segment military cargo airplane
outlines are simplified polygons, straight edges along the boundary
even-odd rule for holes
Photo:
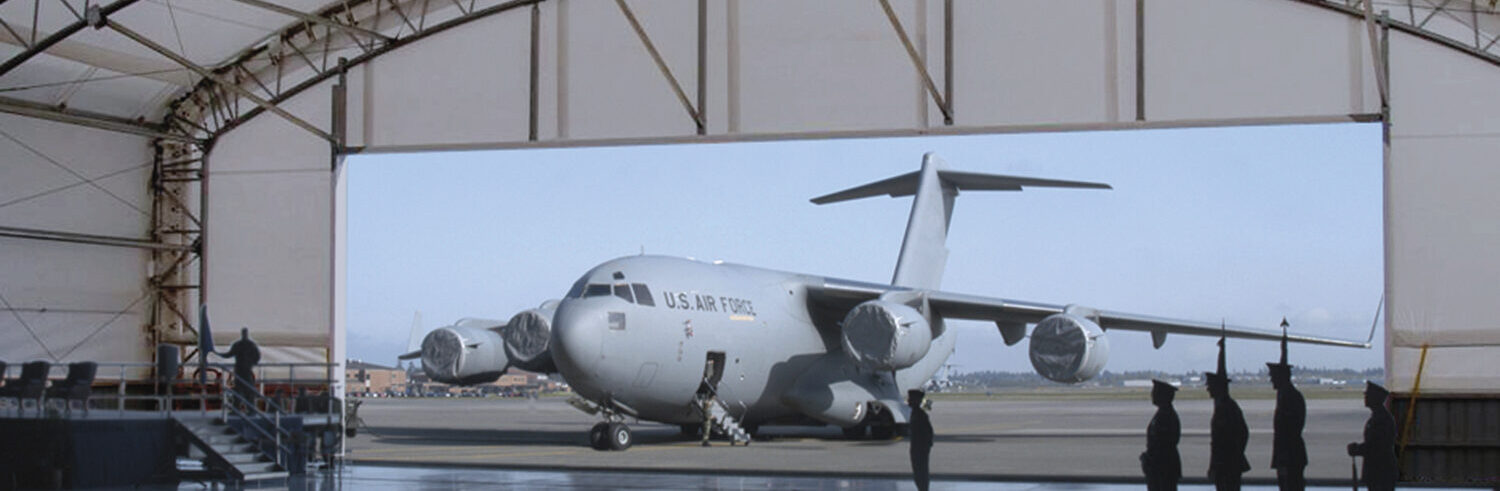
[[[749,266],[649,255],[622,257],[598,265],[580,277],[564,297],[520,313],[507,321],[468,319],[427,333],[419,350],[401,356],[421,359],[424,371],[437,382],[473,384],[494,381],[510,367],[561,374],[577,394],[573,405],[604,418],[590,432],[590,444],[598,449],[628,449],[633,438],[625,418],[678,424],[688,433],[708,419],[716,431],[745,443],[762,424],[823,424],[840,426],[850,436],[888,437],[908,421],[909,408],[902,402],[906,389],[923,387],[953,354],[956,334],[944,323],[949,319],[993,321],[1007,346],[1029,337],[1029,357],[1038,374],[1063,384],[1086,381],[1100,373],[1109,357],[1107,330],[1147,331],[1159,349],[1170,333],[1280,341],[1282,332],[1109,311],[1075,305],[1056,305],[954,293],[938,289],[948,255],[945,243],[955,199],[961,191],[1019,191],[1025,188],[1111,189],[1108,184],[950,171],[942,160],[929,152],[920,170],[812,199],[818,205],[882,195],[914,199],[892,282],[883,284],[769,270]],[[1368,343],[1290,334],[1292,342],[1368,348]]]

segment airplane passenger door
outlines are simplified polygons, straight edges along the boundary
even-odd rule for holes
[[[718,384],[722,379],[724,373],[726,356],[725,352],[719,351],[711,351],[707,353],[704,368],[703,380],[698,391],[700,396],[710,394],[717,394],[718,390]]]

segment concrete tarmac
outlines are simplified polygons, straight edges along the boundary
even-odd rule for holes
[[[381,399],[365,399],[359,413],[365,424],[357,437],[348,440],[347,461],[356,464],[463,466],[512,469],[714,473],[741,475],[877,478],[908,477],[910,468],[905,441],[844,440],[837,428],[763,427],[760,438],[748,446],[732,446],[721,440],[704,449],[697,440],[681,437],[676,426],[645,422],[631,423],[637,443],[624,452],[596,451],[587,446],[587,431],[599,419],[572,408],[562,399]],[[1140,400],[1119,395],[938,400],[931,413],[936,433],[931,465],[934,478],[960,481],[1095,482],[1141,482],[1138,457],[1145,447],[1145,428],[1154,411],[1143,391]],[[1305,437],[1311,462],[1305,473],[1311,482],[1331,485],[1348,482],[1351,467],[1344,445],[1359,439],[1368,411],[1352,398],[1309,399]],[[1176,405],[1184,429],[1180,445],[1186,482],[1203,482],[1208,462],[1210,400],[1179,400]],[[1246,454],[1253,468],[1245,476],[1247,483],[1274,483],[1275,470],[1269,467],[1274,399],[1240,400],[1252,434]]]

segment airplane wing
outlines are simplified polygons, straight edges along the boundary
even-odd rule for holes
[[[951,319],[978,320],[995,322],[1009,346],[1024,338],[1026,324],[1035,324],[1052,315],[1073,312],[1096,321],[1101,328],[1149,332],[1153,335],[1154,346],[1160,347],[1168,334],[1180,334],[1217,337],[1221,335],[1226,337],[1278,341],[1282,339],[1283,333],[1279,331],[1197,321],[1183,320],[1106,310],[1074,309],[1069,306],[1020,301],[939,291],[922,291],[936,316]],[[901,287],[828,278],[811,288],[815,301],[852,305],[867,300],[875,299],[888,292],[907,289]],[[1364,342],[1287,333],[1287,340],[1293,342],[1345,347],[1370,348],[1369,342]]]

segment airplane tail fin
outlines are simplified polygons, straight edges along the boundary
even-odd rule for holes
[[[415,311],[413,320],[409,332],[409,337],[406,352],[398,356],[398,360],[407,360],[420,358],[421,352],[421,345],[418,333],[422,328],[422,317],[420,311]]]
[[[938,289],[948,253],[945,243],[955,198],[960,190],[1019,191],[1026,187],[1048,187],[1112,189],[1109,184],[951,171],[941,159],[931,152],[925,154],[921,170],[851,188],[812,199],[813,203],[820,205],[882,195],[894,197],[915,196],[892,283],[893,285],[919,288]]]

